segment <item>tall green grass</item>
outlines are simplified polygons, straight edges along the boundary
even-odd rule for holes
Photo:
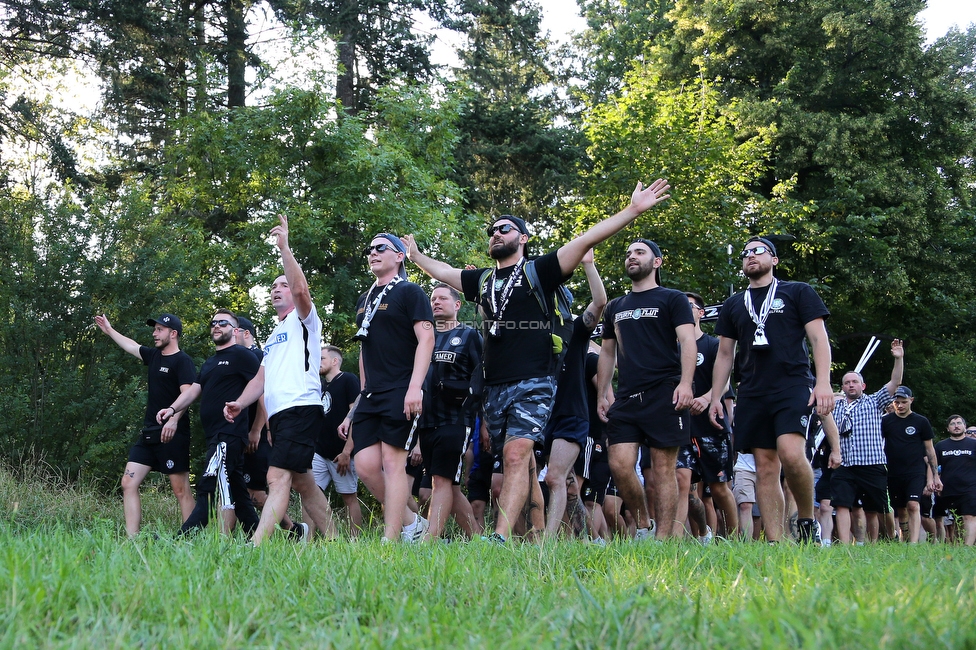
[[[972,613],[976,604],[976,553],[971,549],[936,545],[810,548],[730,543],[702,547],[692,543],[654,544],[616,543],[604,548],[574,542],[503,546],[484,544],[381,545],[374,536],[362,542],[321,542],[302,547],[277,538],[258,549],[248,548],[240,538],[224,539],[212,527],[191,540],[179,540],[164,531],[126,542],[119,533],[118,512],[84,518],[82,503],[32,525],[7,516],[0,523],[0,588],[3,600],[0,647],[89,647],[584,648],[976,647]]]

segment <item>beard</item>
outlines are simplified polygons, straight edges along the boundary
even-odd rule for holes
[[[503,243],[498,246],[490,246],[489,254],[492,259],[499,260],[505,259],[517,253],[521,249],[521,244],[517,238],[508,243]]]
[[[216,346],[225,345],[233,340],[233,330],[223,331],[225,330],[220,330],[218,334],[213,336],[213,340]]]
[[[772,265],[766,265],[759,263],[754,268],[748,269],[743,269],[743,274],[746,278],[751,279],[760,278],[770,272]]]
[[[629,278],[634,282],[640,281],[650,276],[654,271],[654,267],[651,265],[647,266],[643,265],[639,265],[636,269],[632,270],[628,267],[626,271]]]

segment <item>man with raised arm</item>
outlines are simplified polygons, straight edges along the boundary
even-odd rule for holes
[[[777,542],[783,537],[785,498],[780,481],[781,469],[797,504],[800,543],[820,543],[819,525],[814,518],[814,491],[813,472],[806,455],[806,432],[810,422],[811,406],[822,416],[830,415],[834,407],[834,396],[830,383],[831,352],[825,325],[829,312],[813,288],[804,282],[779,282],[772,272],[779,261],[775,248],[768,239],[753,236],[740,254],[743,273],[749,281],[749,288],[725,300],[715,331],[720,343],[714,369],[712,386],[724,386],[729,381],[734,356],[740,378],[734,428],[736,450],[754,453],[757,476],[757,498],[768,542]],[[724,411],[721,392],[716,391],[711,396],[710,417],[717,426]],[[806,338],[812,345],[816,376],[811,371]]]
[[[281,254],[284,273],[271,286],[271,301],[280,321],[264,345],[265,356],[257,373],[237,399],[224,405],[224,416],[230,422],[263,394],[269,419],[268,424],[272,446],[268,472],[269,493],[252,541],[257,547],[272,533],[286,512],[292,487],[301,494],[303,506],[316,527],[329,539],[337,534],[329,502],[316,485],[310,471],[316,438],[323,424],[324,415],[321,405],[321,383],[319,379],[321,322],[311,298],[306,278],[289,245],[287,216],[279,215],[279,223],[270,231]]]
[[[558,285],[569,278],[587,251],[631,224],[644,211],[669,198],[667,181],[659,179],[646,188],[639,182],[628,206],[552,252],[528,262],[525,254],[530,232],[522,219],[508,214],[497,218],[487,230],[489,254],[495,262],[495,268],[463,270],[422,255],[412,235],[405,236],[409,258],[430,276],[463,291],[466,298],[478,304],[484,312],[486,329],[484,357],[486,422],[495,449],[502,449],[505,477],[499,500],[499,514],[492,539],[503,543],[510,536],[514,522],[526,503],[535,474],[533,467],[533,449],[541,444],[554,399],[558,357],[548,314],[555,309],[553,297]],[[532,288],[526,277],[526,264],[534,264],[540,287]],[[548,307],[545,311],[539,295]]]
[[[904,360],[904,349],[900,339],[894,339],[891,345],[891,353],[894,359],[890,381],[874,394],[867,394],[864,380],[860,373],[852,370],[842,376],[843,399],[836,403],[833,415],[839,430],[842,465],[833,472],[830,483],[831,504],[835,510],[838,537],[842,543],[850,543],[851,511],[860,499],[866,513],[875,515],[867,518],[867,536],[869,541],[877,542],[879,532],[878,516],[889,512],[888,474],[884,439],[882,433],[882,418],[903,378]],[[915,507],[917,512],[919,492],[916,496]],[[917,540],[918,529],[914,532]]]
[[[190,426],[184,410],[174,414],[160,429],[155,420],[156,412],[174,401],[193,384],[196,373],[193,361],[178,345],[182,332],[182,323],[176,315],[164,313],[155,319],[149,319],[145,322],[153,328],[154,347],[143,346],[115,330],[105,315],[95,316],[96,325],[124,351],[140,359],[148,368],[148,395],[143,434],[131,446],[121,483],[126,530],[129,537],[137,536],[141,523],[141,501],[139,487],[150,471],[158,471],[169,476],[172,489],[179,503],[183,520],[195,509],[189,479]],[[158,431],[146,435],[153,427]]]

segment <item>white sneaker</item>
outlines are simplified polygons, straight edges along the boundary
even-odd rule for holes
[[[401,533],[401,538],[404,542],[411,543],[417,543],[423,540],[429,529],[429,521],[417,513],[416,519],[411,530],[403,530]]]
[[[293,530],[297,537],[296,542],[303,545],[308,544],[310,539],[310,529],[308,524],[304,522],[299,522],[294,525]]]
[[[698,538],[701,544],[706,546],[712,543],[714,536],[712,529],[706,525],[706,534]]]

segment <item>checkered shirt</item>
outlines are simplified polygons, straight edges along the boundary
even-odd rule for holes
[[[872,395],[864,394],[857,400],[852,403],[845,398],[837,401],[833,415],[839,431],[842,462],[843,467],[887,464],[881,427],[881,420],[885,408],[893,399],[886,386]],[[842,435],[847,428],[851,431],[850,435]]]

